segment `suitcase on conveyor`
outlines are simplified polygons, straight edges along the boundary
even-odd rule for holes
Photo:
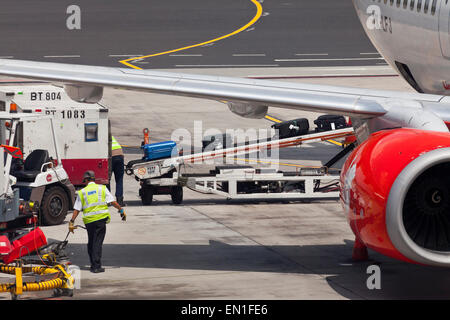
[[[315,131],[318,132],[322,132],[340,129],[346,128],[347,124],[346,120],[344,116],[336,115],[322,115],[317,118],[314,122],[316,125]]]
[[[300,118],[298,119],[297,119],[286,121],[272,125],[272,129],[278,130],[279,134],[279,139],[281,139],[293,137],[308,134],[309,130],[309,124],[308,119],[304,118]]]

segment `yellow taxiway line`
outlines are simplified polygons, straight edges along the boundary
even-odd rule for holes
[[[273,117],[269,115],[266,115],[265,118],[266,119],[273,122],[277,123],[281,123],[282,121]]]
[[[327,142],[329,142],[338,146],[342,146],[342,143],[338,142],[334,140],[327,140]]]
[[[255,16],[245,25],[238,29],[230,33],[204,42],[191,45],[180,48],[170,50],[153,54],[143,56],[135,57],[119,61],[121,63],[127,66],[135,69],[142,70],[142,68],[136,66],[131,63],[132,61],[164,55],[185,50],[201,46],[219,41],[228,38],[237,34],[247,29],[258,21],[262,15],[263,9],[261,3],[256,0],[249,0],[257,7],[257,12]]]

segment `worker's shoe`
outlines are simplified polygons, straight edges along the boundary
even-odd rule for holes
[[[105,269],[101,267],[100,268],[92,269],[92,267],[90,271],[93,273],[100,273],[105,272]]]

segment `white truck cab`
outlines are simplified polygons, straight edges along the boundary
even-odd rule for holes
[[[39,203],[39,217],[44,225],[55,225],[63,222],[68,212],[72,208],[75,197],[75,189],[63,167],[58,146],[58,140],[55,133],[54,119],[50,116],[46,116],[28,113],[20,113],[0,112],[0,145],[9,152],[0,154],[6,160],[4,168],[5,175],[9,177],[4,185],[0,185],[2,194],[7,194],[10,188],[18,190],[20,199],[28,202]],[[28,125],[39,127],[41,132],[45,132],[46,138],[49,142],[45,147],[38,146],[24,158],[23,154],[17,144],[18,138],[19,128]]]
[[[97,183],[108,184],[110,175],[109,164],[111,146],[110,129],[108,118],[108,109],[98,103],[92,104],[75,102],[65,93],[64,89],[51,85],[45,84],[43,85],[9,86],[0,86],[0,111],[13,112],[19,112],[51,116],[54,120],[55,133],[63,166],[67,173],[72,184],[81,187],[84,171],[91,170],[95,172]],[[46,130],[42,130],[38,123],[26,122],[17,131],[17,144],[23,151],[25,157],[34,150],[39,149],[54,149],[49,147],[52,142]]]

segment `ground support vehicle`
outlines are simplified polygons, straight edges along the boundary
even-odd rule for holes
[[[49,116],[53,118],[55,134],[58,138],[59,156],[72,184],[76,186],[82,186],[83,174],[88,170],[94,170],[97,183],[109,185],[111,150],[111,136],[108,109],[98,103],[81,103],[73,101],[66,93],[64,89],[56,86],[46,84],[44,85],[10,86],[0,86],[0,111],[26,113]],[[48,150],[51,157],[57,157],[53,152],[53,141],[47,131],[41,129],[38,122],[27,122],[17,130],[17,144],[26,156],[36,149]]]
[[[75,189],[71,182],[64,168],[60,157],[53,119],[51,116],[45,116],[36,114],[0,112],[0,137],[2,144],[6,144],[10,146],[17,146],[19,127],[32,123],[32,127],[39,128],[41,137],[46,131],[47,139],[53,143],[46,145],[52,149],[36,149],[29,153],[25,160],[18,158],[13,159],[12,155],[8,155],[5,166],[5,170],[15,177],[16,181],[12,188],[19,190],[19,197],[24,200],[39,204],[39,218],[41,223],[47,225],[56,225],[63,222],[68,212],[73,206],[75,198]],[[22,136],[23,139],[28,139],[28,136]]]
[[[256,169],[250,166],[236,167],[218,167],[209,173],[191,174],[181,174],[181,167],[186,164],[201,164],[208,160],[223,158],[233,158],[237,156],[270,149],[297,146],[302,144],[349,137],[353,135],[353,128],[346,128],[338,130],[309,134],[300,136],[245,145],[225,149],[149,161],[139,162],[130,162],[126,170],[127,174],[132,175],[139,181],[141,186],[139,194],[144,205],[152,204],[153,195],[160,194],[170,194],[174,204],[181,204],[183,197],[183,187],[188,187],[193,190],[204,193],[212,193],[223,196],[228,199],[302,199],[335,198],[339,197],[338,187],[339,175],[330,175],[327,167],[303,169],[295,172],[268,171],[264,169]]]

